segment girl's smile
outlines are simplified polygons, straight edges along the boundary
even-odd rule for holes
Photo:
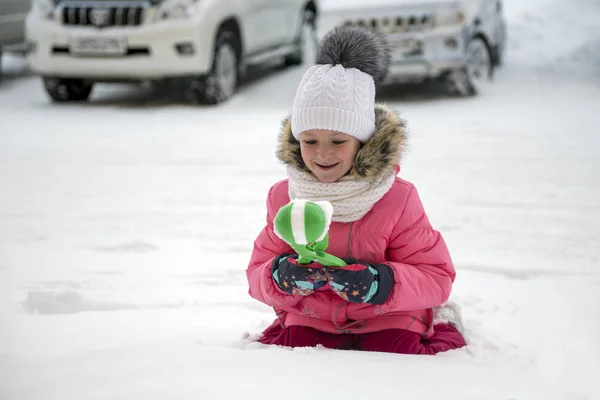
[[[345,176],[352,167],[356,156],[361,146],[361,142],[352,136],[336,131],[320,129],[311,129],[300,134],[300,143],[302,159],[307,168],[322,182],[329,183],[334,182]]]

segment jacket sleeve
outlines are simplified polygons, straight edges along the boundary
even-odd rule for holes
[[[383,305],[388,311],[404,311],[419,310],[439,306],[448,300],[455,277],[455,270],[446,244],[440,233],[432,228],[416,189],[412,188],[398,223],[394,227],[387,251],[386,263],[393,273],[393,284],[390,295]]]
[[[273,204],[273,188],[271,188],[267,198],[267,223],[255,240],[253,249],[250,261],[246,271],[249,287],[249,293],[251,297],[268,305],[274,307],[286,307],[293,306],[301,300],[302,296],[288,294],[282,291],[275,283],[272,277],[272,263],[277,256],[283,253],[292,253],[294,252],[288,244],[282,240],[274,233],[273,220],[278,210],[275,210]]]

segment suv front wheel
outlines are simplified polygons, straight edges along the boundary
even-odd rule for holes
[[[93,88],[93,83],[82,79],[59,78],[53,77],[43,77],[43,81],[45,89],[49,96],[55,101],[60,102],[83,101],[87,100],[89,97]]]
[[[239,74],[239,58],[237,49],[239,40],[233,32],[225,31],[221,31],[217,37],[213,61],[213,66],[211,72],[205,77],[195,80],[191,85],[189,89],[193,101],[203,104],[217,104],[227,100],[234,94],[238,86]]]
[[[485,41],[479,37],[475,37],[469,43],[467,47],[467,64],[465,68],[452,71],[446,76],[446,82],[450,93],[455,95],[464,96],[469,96],[481,93],[484,88],[490,83],[493,72],[493,65],[491,53]]]

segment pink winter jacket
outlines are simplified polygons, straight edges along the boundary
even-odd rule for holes
[[[449,298],[455,276],[455,270],[446,245],[439,232],[433,229],[427,217],[416,189],[411,183],[397,177],[394,184],[386,195],[360,220],[350,223],[333,222],[330,227],[328,252],[338,257],[352,257],[365,262],[389,265],[393,271],[394,284],[388,300],[380,305],[350,303],[339,297],[327,284],[309,296],[291,295],[284,292],[273,281],[271,265],[275,257],[283,253],[295,253],[290,247],[274,233],[273,219],[280,208],[290,202],[287,180],[280,181],[269,190],[267,201],[267,224],[256,239],[247,271],[250,296],[274,308],[285,326],[301,325],[332,333],[365,333],[389,329],[405,329],[420,333],[427,337],[433,334],[433,308],[442,304]],[[379,109],[378,117],[388,124],[393,116],[388,109]],[[280,157],[289,164],[294,160],[285,155]]]

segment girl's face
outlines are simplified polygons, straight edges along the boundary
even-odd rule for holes
[[[322,182],[329,183],[337,181],[345,175],[351,168],[355,158],[361,146],[361,142],[357,139],[349,135],[337,131],[318,129],[313,129],[303,132],[300,136],[300,143],[302,159],[310,171]]]

